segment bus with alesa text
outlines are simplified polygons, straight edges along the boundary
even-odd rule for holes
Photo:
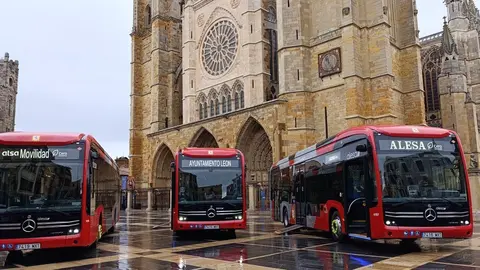
[[[330,232],[334,240],[340,241],[346,238],[354,238],[367,240],[382,239],[400,239],[404,242],[411,242],[421,238],[471,238],[473,229],[473,221],[468,173],[460,139],[454,131],[433,127],[405,126],[366,126],[351,128],[279,161],[271,167],[269,174],[269,185],[272,202],[272,219],[283,222],[286,227],[293,225],[298,225]]]
[[[211,230],[219,230],[228,231],[234,238],[236,229],[245,229],[247,216],[245,195],[246,197],[245,172],[246,168],[243,153],[237,149],[225,148],[186,148],[177,151],[174,162],[172,162],[172,194],[171,229],[178,235],[188,231]]]
[[[117,165],[92,136],[81,133],[48,133],[8,132],[0,134],[0,251],[9,251],[18,255],[24,250],[71,247],[95,247],[98,240],[108,231],[112,231],[119,218],[120,206],[120,177]]]

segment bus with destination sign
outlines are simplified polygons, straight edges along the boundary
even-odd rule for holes
[[[115,162],[92,136],[81,133],[46,133],[9,132],[0,134],[0,251],[9,251],[18,256],[24,250],[71,247],[95,247],[97,242],[105,233],[113,231],[120,213],[120,174]]]
[[[177,235],[187,231],[210,230],[225,230],[235,237],[235,229],[246,229],[246,206],[245,163],[243,153],[237,149],[223,148],[186,148],[176,152],[175,159],[171,164],[172,172],[172,195],[171,228]]]
[[[400,239],[404,242],[411,242],[421,238],[471,238],[473,230],[473,220],[468,172],[460,139],[457,133],[448,129],[420,126],[407,126],[365,126],[350,128],[281,160],[272,166],[269,173],[269,185],[272,204],[272,219],[283,222],[285,227],[293,225],[302,226],[330,232],[334,240],[340,241],[347,238],[354,238],[367,240],[382,239]]]

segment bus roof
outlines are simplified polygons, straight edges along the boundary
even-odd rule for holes
[[[118,170],[118,167],[114,161],[92,135],[88,135],[84,133],[52,132],[26,132],[16,131],[14,132],[10,132],[0,133],[0,144],[7,145],[64,145],[76,143],[76,142],[89,140],[91,142],[95,144],[99,147],[101,151],[101,155],[105,156],[106,160],[111,164]]]
[[[57,132],[59,133],[50,132],[52,133],[42,132],[20,132],[12,132],[0,133],[0,144],[5,144],[9,145],[16,144],[28,144],[32,145],[45,144],[67,144],[74,143],[81,140],[85,138],[86,134],[82,133],[65,133]]]
[[[212,156],[212,155],[216,157],[230,157],[239,154],[243,156],[243,154],[240,150],[231,148],[202,148],[192,147],[188,147],[180,150],[179,153],[181,153],[187,156],[194,157],[205,157]]]
[[[272,167],[278,166],[281,164],[293,164],[295,159],[295,158],[342,139],[354,135],[363,134],[367,135],[374,131],[389,136],[425,138],[439,138],[448,136],[455,133],[453,131],[446,129],[426,126],[404,125],[367,125],[363,126],[353,127],[340,132],[324,140],[299,151],[276,162]]]

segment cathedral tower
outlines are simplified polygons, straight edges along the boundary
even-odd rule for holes
[[[0,132],[14,131],[15,125],[16,98],[17,94],[18,86],[19,62],[15,60],[15,61],[9,59],[9,54],[6,52],[4,58],[0,59],[0,109]]]
[[[132,39],[132,60],[131,119],[130,142],[131,168],[139,170],[144,163],[142,153],[147,135],[175,125],[179,125],[182,121],[182,90],[181,67],[181,18],[182,7],[179,0],[134,0],[134,22],[131,35]],[[131,175],[135,175],[135,172],[131,171]]]
[[[441,73],[438,77],[438,84],[442,121],[442,126],[445,128],[456,130],[460,135],[466,156],[467,162],[472,158],[478,161],[479,149],[478,118],[479,108],[477,108],[476,103],[480,102],[480,50],[479,41],[478,24],[480,17],[476,8],[473,0],[446,0],[448,19],[444,23],[441,47],[442,61],[442,69]]]

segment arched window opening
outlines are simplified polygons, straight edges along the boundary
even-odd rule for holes
[[[203,104],[200,103],[199,106],[199,118],[200,120],[203,119]]]
[[[227,111],[230,112],[232,111],[232,103],[231,96],[230,93],[227,97]]]
[[[226,97],[224,96],[222,96],[222,113],[226,113],[227,111],[227,106]]]
[[[204,110],[203,116],[204,118],[208,118],[208,115],[207,104],[208,103],[204,102],[203,107],[203,112]]]
[[[150,26],[151,22],[152,14],[150,5],[147,5],[145,9],[145,23],[147,27]]]
[[[215,115],[215,111],[214,102],[213,100],[210,100],[210,117],[214,116]]]
[[[220,114],[220,103],[218,98],[216,98],[215,103],[215,114],[218,115]]]
[[[234,106],[235,110],[237,110],[239,109],[239,93],[237,92],[236,91],[234,99],[235,107]]]
[[[244,100],[244,91],[240,91],[240,108],[244,108],[245,107]]]
[[[9,86],[13,86],[13,79],[11,78],[9,78]]]

